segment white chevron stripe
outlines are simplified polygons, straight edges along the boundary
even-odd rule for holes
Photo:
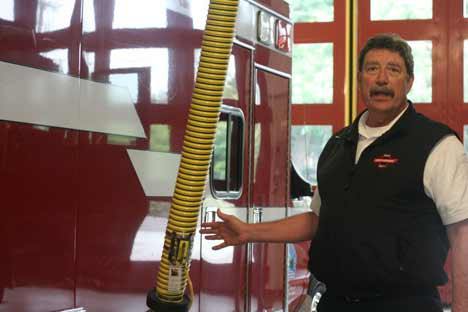
[[[4,120],[89,131],[128,136],[146,138],[146,136],[127,89],[107,84],[90,81],[68,76],[4,62],[0,62],[0,119]]]
[[[147,197],[154,196],[172,196],[175,188],[176,179],[181,156],[180,154],[145,151],[128,149],[127,152],[134,168],[136,172],[141,185]]]

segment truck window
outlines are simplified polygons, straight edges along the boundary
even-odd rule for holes
[[[239,198],[242,192],[243,166],[244,142],[244,117],[242,111],[239,109],[223,105],[221,112],[216,134],[210,176],[211,189],[213,194],[216,198]]]

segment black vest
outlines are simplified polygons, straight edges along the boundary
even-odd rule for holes
[[[404,286],[432,286],[446,283],[447,277],[443,269],[449,246],[446,232],[434,203],[424,192],[423,177],[424,169],[427,158],[436,143],[444,136],[455,133],[445,125],[432,121],[415,111],[411,103],[406,111],[390,130],[377,139],[363,151],[358,163],[355,165],[355,156],[358,139],[358,117],[352,125],[342,130],[329,140],[318,161],[318,183],[322,202],[318,229],[310,248],[309,270],[320,280],[326,283],[329,289],[346,294],[350,294]]]

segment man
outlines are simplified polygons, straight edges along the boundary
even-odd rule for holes
[[[213,249],[250,242],[293,242],[311,240],[309,270],[327,285],[327,291],[318,306],[318,312],[415,311],[442,311],[436,286],[446,283],[447,278],[443,268],[449,245],[452,250],[452,312],[468,312],[468,160],[462,145],[452,130],[417,113],[407,97],[414,80],[414,65],[410,47],[404,40],[394,34],[382,34],[369,39],[359,56],[359,90],[367,108],[351,125],[340,131],[329,140],[320,157],[318,165],[318,190],[314,195],[311,212],[269,223],[247,224],[218,210],[218,215],[223,222],[203,223],[201,233],[211,240],[224,240]]]

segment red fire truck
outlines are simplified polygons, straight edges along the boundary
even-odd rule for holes
[[[146,311],[146,292],[155,285],[181,149],[209,0],[67,0],[1,0],[0,5],[0,177],[2,204],[0,210],[0,311]],[[249,222],[263,222],[306,211],[307,205],[291,198],[290,157],[291,24],[288,4],[282,0],[241,0],[220,119],[217,130],[213,159],[199,221],[208,218],[219,208]],[[216,251],[211,250],[212,244],[197,234],[194,238],[190,275],[195,295],[190,311],[296,311],[303,300],[308,286],[307,244],[255,244]]]

